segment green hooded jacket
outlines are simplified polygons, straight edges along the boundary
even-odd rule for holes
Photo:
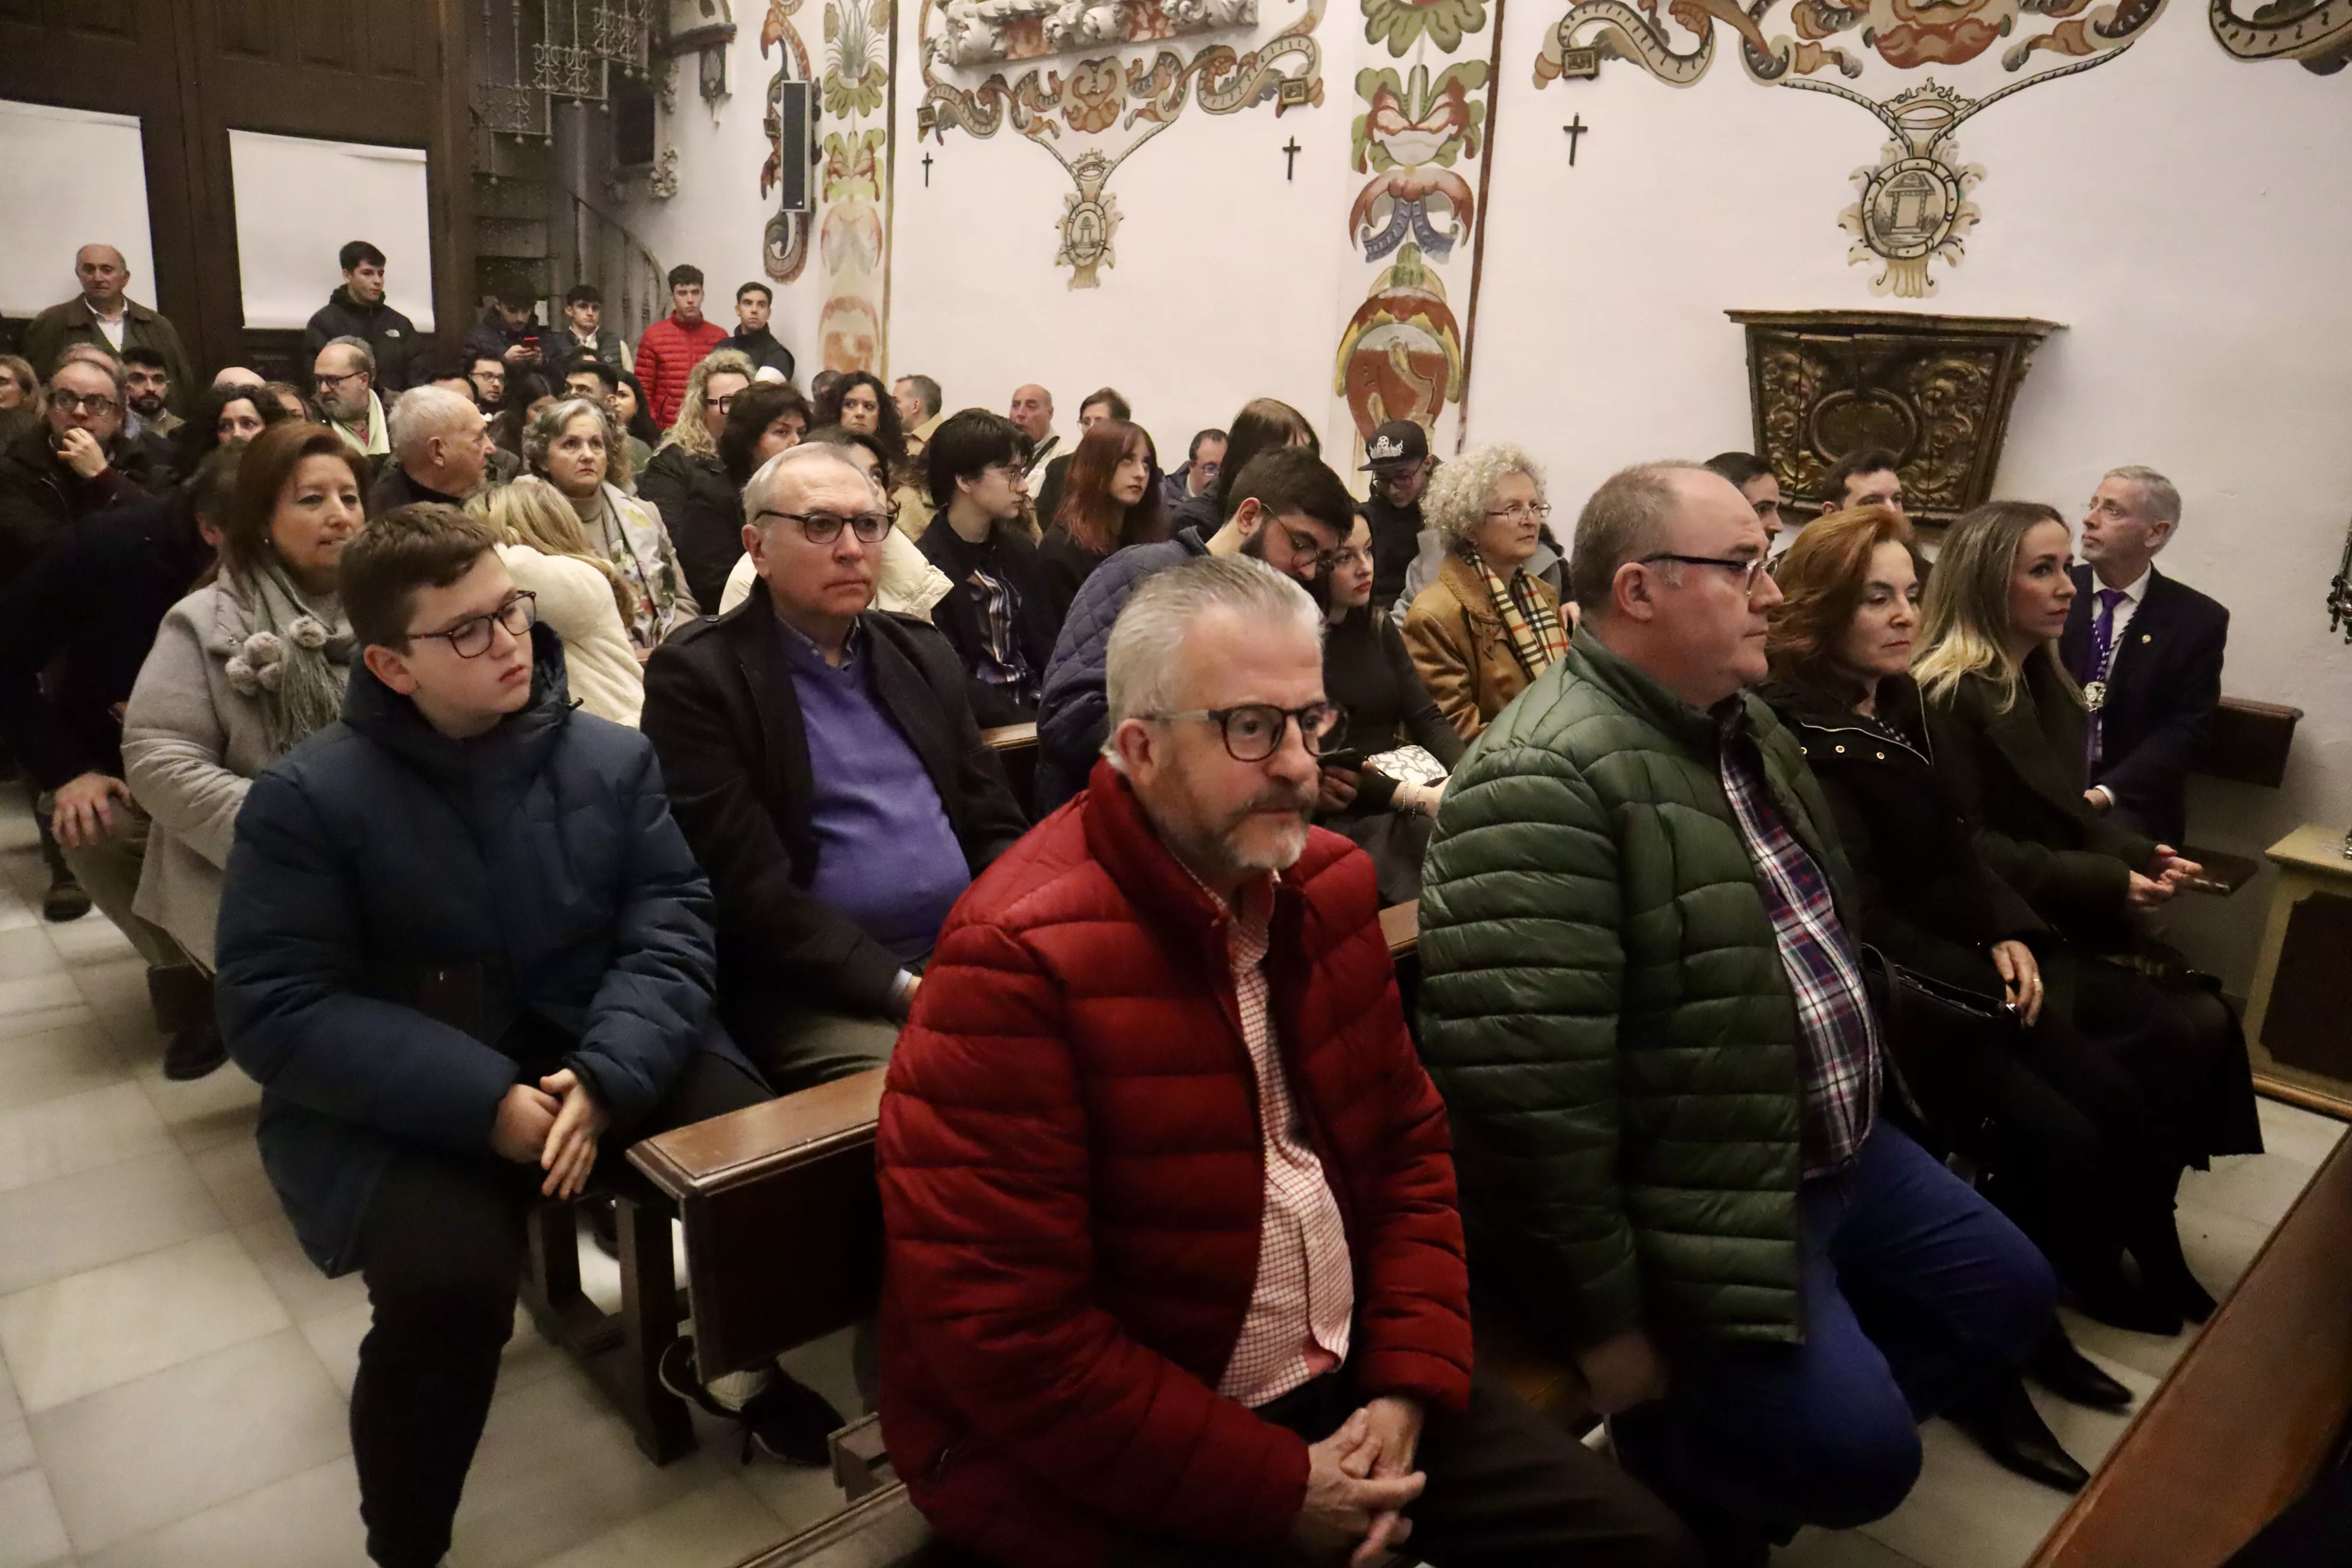
[[[1426,862],[1420,913],[1422,1050],[1454,1121],[1458,1175],[1477,1274],[1528,1327],[1559,1349],[1584,1348],[1637,1325],[1665,1340],[1801,1338],[1797,1195],[1801,1170],[1798,1013],[1754,868],[1719,774],[1720,710],[1703,713],[1580,630],[1569,651],[1488,727],[1453,774]],[[1830,880],[1843,922],[1855,910],[1832,816],[1792,736],[1759,698],[1741,696],[1736,721],[1755,740],[1779,814]]]

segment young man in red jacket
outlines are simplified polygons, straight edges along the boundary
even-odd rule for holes
[[[705,279],[699,268],[684,264],[672,268],[667,275],[674,307],[671,315],[645,328],[635,350],[635,374],[645,391],[654,423],[667,432],[677,416],[690,372],[728,336],[724,329],[702,317]]]
[[[1473,1374],[1466,1270],[1444,1109],[1408,1041],[1367,858],[1336,835],[1308,827],[1322,748],[1338,743],[1345,718],[1323,698],[1319,612],[1299,586],[1254,559],[1206,557],[1171,567],[1136,591],[1108,645],[1111,746],[1087,790],[983,872],[950,917],[891,1066],[878,1142],[889,1250],[883,1312],[881,1417],[895,1467],[941,1537],[983,1562],[1060,1568],[1160,1561],[1279,1562],[1295,1550],[1370,1561],[1411,1535],[1414,1553],[1437,1565],[1696,1564],[1697,1549],[1663,1504],[1508,1394]]]

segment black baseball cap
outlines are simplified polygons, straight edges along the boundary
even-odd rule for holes
[[[1428,457],[1429,451],[1426,431],[1416,421],[1400,419],[1388,421],[1377,427],[1366,447],[1367,461],[1359,471],[1379,472],[1405,468],[1418,463]]]

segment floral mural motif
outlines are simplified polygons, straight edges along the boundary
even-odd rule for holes
[[[1424,37],[1440,51],[1450,53],[1460,47],[1465,37],[1482,30],[1487,22],[1485,0],[1365,0],[1363,10],[1367,43],[1385,43],[1392,56],[1401,58]]]
[[[1966,196],[1986,175],[1981,166],[1958,164],[1954,135],[1962,122],[2020,90],[2104,65],[2127,50],[2162,14],[2168,0],[2120,0],[2095,6],[2087,0],[1674,0],[1662,17],[1654,0],[1580,0],[1551,30],[1534,64],[1538,88],[1566,76],[1591,76],[1608,59],[1627,59],[1670,86],[1697,82],[1714,61],[1720,21],[1735,40],[1742,69],[1757,83],[1829,94],[1854,103],[1880,121],[1891,135],[1878,164],[1853,171],[1860,197],[1838,219],[1854,239],[1849,260],[1879,265],[1871,291],[1916,299],[1936,292],[1930,262],[1957,265],[1980,211]],[[1930,67],[1961,75],[1968,89],[1928,79],[1884,100],[1847,84],[1871,75],[1876,65],[1900,72]],[[2352,0],[2288,0],[2300,5],[2341,5],[2352,17]]]
[[[2352,62],[2352,0],[2271,0],[2242,15],[2234,0],[2213,0],[2210,15],[2212,31],[2225,51],[2237,59],[2254,62],[2293,58],[2315,74],[2333,75]]]
[[[1070,175],[1076,194],[1066,201],[1055,262],[1071,268],[1070,289],[1099,287],[1103,269],[1114,265],[1108,239],[1119,218],[1107,184],[1121,162],[1177,120],[1193,100],[1207,113],[1226,115],[1271,102],[1276,114],[1323,102],[1319,48],[1313,36],[1327,0],[1306,0],[1299,18],[1246,55],[1225,44],[1206,45],[1190,57],[1166,46],[1141,57],[1111,56],[1075,62],[1067,73],[1055,67],[1031,67],[1011,80],[1000,70],[974,82],[941,38],[959,0],[925,0],[922,26],[925,97],[918,114],[919,135],[944,139],[950,128],[985,140],[1006,125],[1053,156]],[[1160,3],[1171,16],[1190,14],[1179,0],[1134,0],[1142,9]],[[1064,134],[1096,139],[1083,146],[1065,144]],[[1113,138],[1142,129],[1120,144]]]
[[[1441,279],[1427,267],[1418,247],[1408,243],[1399,251],[1396,262],[1381,272],[1344,330],[1338,353],[1338,380],[1360,438],[1368,438],[1380,424],[1391,419],[1410,419],[1433,427],[1449,402],[1458,402],[1465,388],[1465,365],[1460,331]]]
[[[937,29],[927,37],[926,52],[947,68],[1028,59],[1101,46],[1163,39],[1210,30],[1253,27],[1257,24],[1257,0],[940,0]]]
[[[887,44],[868,9],[868,0],[835,0],[826,7],[824,28],[829,65],[823,80],[825,113],[837,118],[873,113],[881,107],[888,79],[885,55]]]
[[[761,58],[782,45],[778,68],[768,84],[762,128],[771,148],[759,174],[759,195],[765,201],[777,188],[784,177],[785,130],[783,123],[784,85],[789,81],[807,81],[811,73],[809,57],[791,20],[803,0],[770,0],[760,39]],[[780,211],[768,217],[763,233],[763,271],[774,281],[790,283],[800,278],[808,256],[809,213]]]
[[[822,109],[827,121],[841,128],[825,130],[819,142],[817,185],[823,216],[817,229],[817,253],[825,275],[824,294],[816,326],[820,358],[825,369],[882,374],[887,353],[883,309],[889,225],[887,101],[892,90],[886,57],[892,14],[889,0],[826,0],[824,30],[829,64],[823,83]]]
[[[1379,269],[1342,335],[1336,353],[1334,386],[1361,447],[1383,420],[1412,418],[1434,434],[1449,408],[1455,409],[1458,447],[1461,404],[1467,388],[1468,346],[1449,298],[1445,268],[1467,289],[1473,278],[1483,217],[1472,165],[1487,151],[1488,92],[1494,81],[1500,29],[1490,29],[1486,0],[1360,0],[1368,43],[1381,44],[1409,65],[1360,70],[1353,84],[1362,110],[1351,124],[1350,167],[1369,178],[1352,200],[1346,221],[1349,246]],[[1454,60],[1447,57],[1481,31],[1487,32],[1486,57]]]

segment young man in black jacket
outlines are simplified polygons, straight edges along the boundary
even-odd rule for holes
[[[1009,419],[984,410],[967,409],[940,423],[926,450],[928,492],[939,511],[918,547],[955,585],[932,611],[932,621],[964,662],[973,714],[983,728],[1032,721],[1057,628],[1042,561],[1020,523],[1026,498],[1026,437]]]
[[[718,906],[720,1007],[730,1027],[783,1093],[881,1064],[891,1051],[940,924],[958,895],[1026,828],[997,756],[978,733],[956,652],[929,626],[869,608],[890,519],[873,483],[834,446],[801,446],[771,459],[746,487],[744,540],[760,575],[747,602],[725,616],[678,629],[650,659],[643,729],[659,754],[677,818],[711,876]]]
[[[412,361],[422,350],[414,321],[387,304],[386,257],[377,247],[364,240],[354,240],[342,246],[338,259],[345,280],[306,324],[303,352],[311,362],[332,339],[352,336],[367,342],[375,360],[375,390],[388,405],[393,396],[412,384]]]
[[[652,750],[636,732],[574,710],[564,684],[562,644],[508,574],[488,528],[455,509],[428,503],[374,519],[341,563],[341,598],[360,648],[342,716],[256,778],[227,866],[218,945],[220,1016],[231,1052],[265,1091],[259,1138],[270,1179],[310,1258],[330,1275],[359,1270],[374,1310],[352,1395],[352,1436],[371,1558],[386,1568],[429,1568],[441,1561],[511,1330],[530,1206],[628,1175],[623,1152],[635,1138],[758,1103],[768,1092],[716,1022],[709,888],[671,816]]]

